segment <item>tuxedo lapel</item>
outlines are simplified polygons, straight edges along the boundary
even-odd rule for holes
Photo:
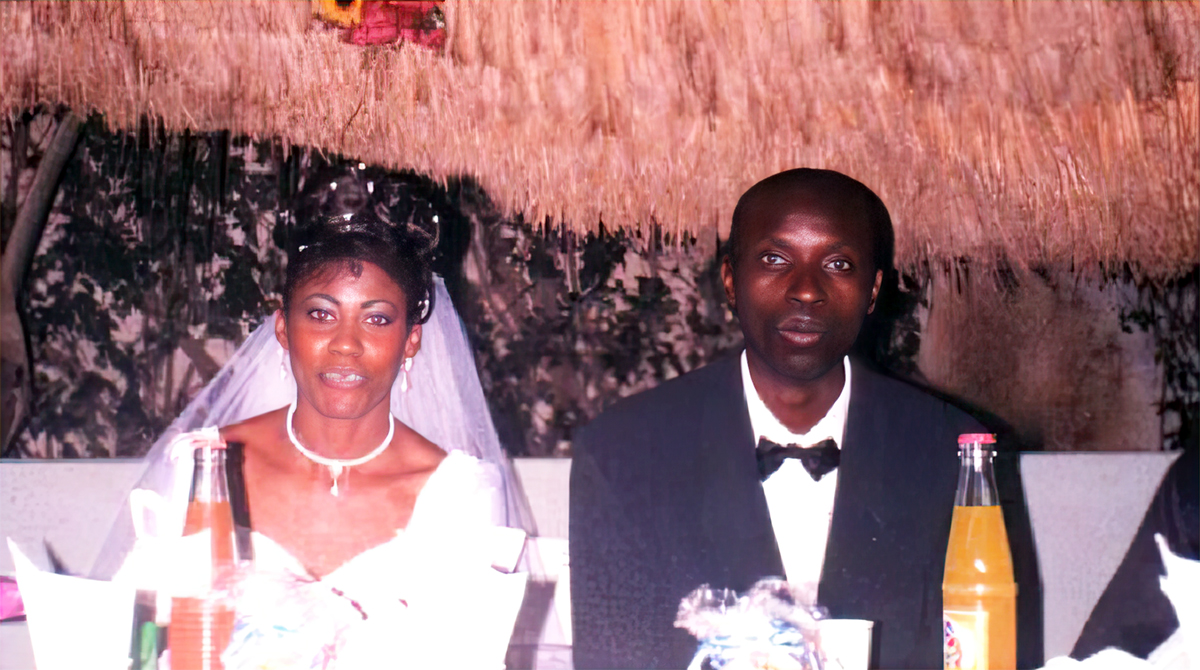
[[[733,356],[714,364],[724,368],[714,379],[716,383],[706,397],[702,412],[699,416],[702,447],[700,451],[701,521],[710,548],[711,566],[724,574],[730,588],[745,589],[761,577],[783,575],[783,570],[764,493],[758,477],[753,434],[742,386],[740,357]]]
[[[874,589],[868,582],[875,572],[871,567],[876,561],[888,560],[871,546],[887,533],[894,533],[895,529],[881,528],[881,515],[876,512],[880,505],[895,504],[886,500],[887,489],[879,484],[905,474],[893,471],[897,463],[882,457],[878,450],[887,442],[878,434],[880,402],[873,378],[856,363],[852,363],[851,395],[842,450],[830,529],[819,591],[819,601],[830,610],[832,616],[845,616],[856,608],[855,598]]]
[[[852,390],[829,537],[818,598],[833,617],[875,620],[872,661],[879,667],[935,667],[941,662],[941,582],[957,473],[953,444],[958,433],[982,430],[969,416],[903,383],[866,370],[860,364],[852,363]]]

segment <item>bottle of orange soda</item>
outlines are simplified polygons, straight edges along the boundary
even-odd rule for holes
[[[234,610],[227,598],[227,582],[234,568],[234,527],[226,476],[224,442],[216,439],[206,442],[194,452],[195,465],[183,536],[211,530],[211,551],[208,575],[203,580],[207,588],[205,593],[187,594],[192,597],[173,597],[171,603],[171,620],[168,632],[171,670],[219,670],[223,667],[220,658],[230,639],[234,623]]]
[[[995,482],[993,464],[995,436],[991,434],[963,434],[958,437],[960,466],[943,582],[944,670],[1014,670],[1016,665],[1016,587],[1013,575],[1011,555]]]

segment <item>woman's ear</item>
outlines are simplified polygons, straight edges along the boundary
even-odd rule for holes
[[[422,324],[415,324],[411,329],[406,339],[404,349],[404,358],[412,358],[419,352],[421,344],[422,328]]]
[[[282,310],[277,310],[275,314],[276,319],[275,324],[275,332],[277,340],[285,351],[289,349],[287,335],[287,328],[285,315]]]

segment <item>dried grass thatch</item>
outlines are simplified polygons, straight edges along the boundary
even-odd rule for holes
[[[676,235],[723,232],[736,197],[752,182],[780,169],[801,165],[827,166],[856,176],[879,192],[895,214],[898,258],[904,264],[958,257],[1091,268],[1126,263],[1151,277],[1169,277],[1200,262],[1200,81],[1200,4],[1072,2],[872,3],[631,1],[601,2],[451,2],[447,9],[451,36],[446,56],[410,47],[365,49],[348,45],[309,19],[309,3],[251,2],[1,3],[0,102],[6,110],[47,102],[103,112],[114,126],[129,128],[145,114],[173,129],[226,129],[324,149],[439,176],[473,173],[504,207],[587,231],[598,225],[661,228]]]

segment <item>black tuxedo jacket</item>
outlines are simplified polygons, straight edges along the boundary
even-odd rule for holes
[[[742,387],[739,357],[732,356],[615,404],[579,433],[573,447],[570,514],[570,554],[575,668],[686,668],[698,642],[673,624],[680,599],[702,584],[744,591],[762,577],[784,574],[765,498],[757,474],[753,436]],[[818,600],[833,617],[874,620],[873,666],[887,668],[940,668],[942,664],[941,583],[957,478],[957,434],[984,431],[969,415],[906,384],[873,373],[854,362],[851,395],[832,520]]]

